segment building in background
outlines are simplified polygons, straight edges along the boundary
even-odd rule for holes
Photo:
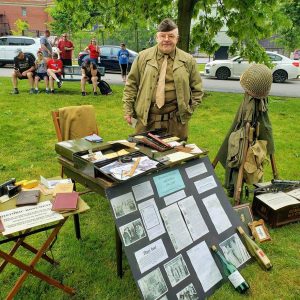
[[[40,35],[47,27],[51,19],[48,13],[45,11],[47,7],[51,6],[53,2],[52,0],[25,0],[21,1],[11,0],[4,1],[0,1],[0,36],[11,34],[11,30],[15,30],[15,23],[17,19],[20,19],[27,22],[29,25],[29,31],[34,35]]]

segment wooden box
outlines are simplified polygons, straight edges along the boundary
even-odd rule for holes
[[[300,202],[297,198],[293,197],[289,194],[291,191],[286,193],[282,192],[275,193],[255,194],[253,199],[252,210],[254,214],[262,218],[272,227],[277,227],[293,222],[300,221]]]

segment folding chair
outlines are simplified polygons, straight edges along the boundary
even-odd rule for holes
[[[96,117],[94,107],[91,105],[82,105],[80,106],[71,106],[59,109],[51,112],[52,117],[58,141],[58,142],[66,140],[81,138],[89,135],[94,133],[98,135],[98,130],[96,122]],[[79,218],[78,214],[74,214],[74,221],[76,236],[79,240],[81,238]],[[78,193],[81,195],[91,191],[89,190]],[[61,177],[63,177],[63,165],[61,168]],[[71,180],[74,182],[74,190],[76,190],[75,180]]]

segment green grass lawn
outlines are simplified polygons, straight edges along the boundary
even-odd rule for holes
[[[9,78],[0,78],[0,183],[14,176],[17,180],[28,179],[39,179],[39,176],[52,177],[61,174],[54,149],[56,138],[50,112],[58,108],[72,105],[91,104],[95,107],[101,136],[107,141],[126,138],[133,130],[124,123],[122,111],[122,86],[113,86],[114,95],[110,96],[81,96],[79,83],[65,82],[62,88],[55,95],[29,95],[27,82],[21,81],[19,95],[10,95],[11,83]],[[73,222],[70,218],[63,228],[52,251],[55,259],[59,260],[60,265],[55,267],[44,261],[39,262],[38,269],[77,289],[77,294],[71,299],[139,299],[139,294],[126,259],[124,259],[124,277],[121,281],[116,275],[115,247],[114,242],[114,225],[108,202],[105,198],[95,194],[82,196],[92,209],[80,216],[81,221],[82,241],[76,241]],[[275,266],[271,272],[263,272],[255,262],[242,270],[242,274],[250,284],[251,289],[248,295],[240,296],[229,283],[224,284],[210,299],[300,299],[300,223],[295,223],[276,229],[269,229],[272,240],[261,245]],[[276,161],[281,179],[300,180],[300,98],[270,97],[269,113],[273,126],[276,148]],[[209,150],[209,156],[212,161],[221,144],[236,111],[243,98],[242,94],[207,93],[200,108],[196,111],[190,124],[189,141]],[[16,299],[68,299],[68,295],[30,275],[23,285]],[[0,300],[6,296],[21,272],[11,264],[0,275]],[[37,246],[45,237],[45,232],[27,239]],[[33,257],[22,249],[15,254],[28,262]],[[222,182],[225,171],[219,165],[215,171]],[[266,168],[265,180],[271,180],[271,166]],[[288,88],[283,83],[282,88]],[[91,85],[88,89],[91,93]]]

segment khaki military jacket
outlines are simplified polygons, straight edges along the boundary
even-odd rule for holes
[[[159,70],[156,58],[158,49],[157,45],[139,53],[133,64],[126,83],[123,96],[124,108],[125,115],[133,116],[141,121],[146,126],[147,124],[151,101],[159,76]],[[196,63],[193,57],[189,54],[176,47],[176,53],[173,65],[173,75],[177,98],[178,108],[178,112],[177,114],[182,124],[185,124],[191,117],[195,109],[201,102],[203,96],[202,83],[200,75],[197,69]]]

